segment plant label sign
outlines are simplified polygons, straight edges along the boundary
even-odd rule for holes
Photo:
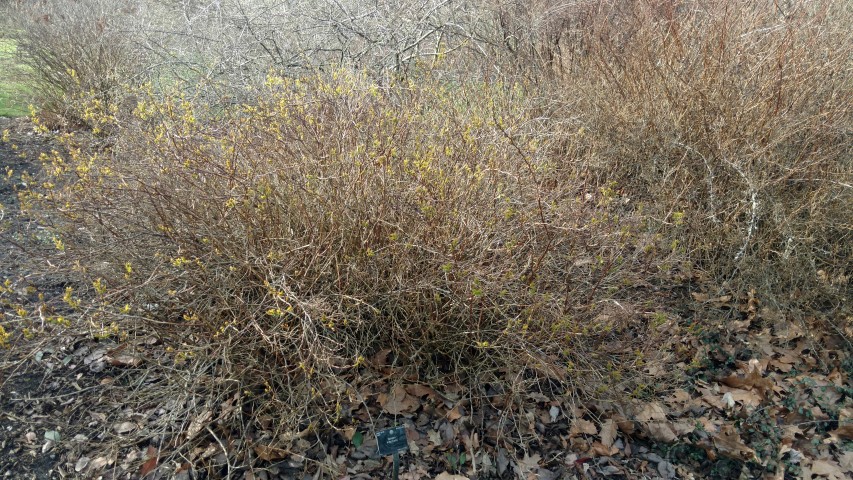
[[[395,454],[408,448],[406,433],[404,427],[400,426],[377,431],[376,435],[379,455],[385,456]]]

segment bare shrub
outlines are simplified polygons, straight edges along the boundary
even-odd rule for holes
[[[32,89],[35,104],[40,108],[43,119],[50,119],[51,126],[76,126],[88,124],[87,113],[79,109],[83,100],[94,99],[113,109],[118,105],[116,96],[122,84],[139,81],[145,59],[140,51],[133,47],[133,30],[142,16],[139,3],[98,0],[61,0],[57,1],[21,2],[3,7],[2,29],[5,37],[11,39],[17,46],[15,61],[21,66],[22,81]]]
[[[215,102],[225,96],[225,103],[246,101],[246,87],[260,84],[270,68],[287,76],[309,75],[321,71],[332,71],[342,67],[369,72],[373,78],[386,84],[390,78],[405,77],[413,66],[468,48],[472,42],[468,26],[481,11],[466,2],[423,0],[388,1],[361,1],[301,0],[290,2],[266,0],[226,0],[215,2],[166,2],[156,24],[146,30],[141,44],[158,61],[158,73],[168,83],[180,78],[185,87],[193,87],[205,93],[205,101]]]
[[[541,68],[584,125],[596,172],[616,182],[619,188],[659,223],[684,223],[675,238],[697,267],[710,273],[721,288],[757,289],[766,300],[793,307],[837,308],[850,298],[851,246],[851,212],[853,169],[851,158],[853,67],[852,11],[845,2],[769,2],[745,3],[720,0],[673,2],[588,2],[585,10],[568,15],[563,32],[552,23],[544,26],[557,43],[539,46],[559,58]]]
[[[524,370],[592,395],[599,386],[613,381],[615,392],[630,391],[643,374],[641,366],[661,355],[649,340],[660,334],[638,312],[642,286],[657,278],[661,261],[677,267],[679,259],[639,217],[629,214],[619,192],[594,180],[565,131],[542,123],[521,85],[446,85],[424,77],[418,87],[404,82],[385,91],[363,77],[342,72],[331,76],[294,80],[273,76],[255,94],[259,101],[219,114],[195,107],[190,99],[149,97],[142,93],[133,119],[113,126],[117,141],[112,150],[88,152],[69,144],[71,155],[45,159],[52,183],[43,200],[67,213],[74,226],[62,236],[70,260],[79,263],[113,309],[151,317],[150,325],[206,358],[214,352],[225,362],[222,374],[244,389],[266,391],[274,401],[264,406],[291,423],[336,411],[335,402],[347,402],[365,359],[388,348],[400,370],[423,378],[489,381],[508,386],[501,372]]]

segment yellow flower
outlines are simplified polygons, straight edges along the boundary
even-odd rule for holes
[[[4,347],[8,348],[8,341],[10,337],[10,334],[6,332],[6,331],[1,324],[0,327],[0,347]]]

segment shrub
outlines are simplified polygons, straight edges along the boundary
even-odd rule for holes
[[[682,228],[669,230],[694,264],[720,286],[743,294],[755,288],[761,298],[785,307],[827,310],[849,308],[851,263],[851,211],[853,176],[853,111],[851,107],[853,42],[851,5],[843,2],[789,2],[784,6],[769,2],[748,3],[717,0],[674,2],[598,2],[598,10],[572,18],[582,29],[554,33],[562,39],[559,62],[547,73],[569,101],[586,130],[598,174],[615,181],[628,197],[659,223],[683,224]]]
[[[43,198],[74,222],[62,238],[70,261],[78,261],[109,306],[130,305],[136,314],[153,316],[152,326],[188,345],[200,344],[225,360],[228,378],[238,378],[243,386],[275,392],[280,416],[302,411],[309,405],[337,401],[329,391],[348,392],[345,382],[368,357],[389,348],[398,367],[422,378],[489,378],[505,383],[496,372],[525,368],[560,382],[572,382],[580,370],[622,372],[611,377],[627,386],[658,354],[648,340],[658,334],[631,310],[639,300],[636,287],[657,278],[662,261],[677,267],[679,259],[641,217],[630,214],[615,189],[592,178],[570,133],[539,123],[523,85],[447,84],[424,77],[420,85],[398,84],[385,91],[361,76],[342,73],[294,80],[273,76],[254,94],[258,102],[216,113],[197,108],[190,99],[178,96],[161,99],[142,93],[134,117],[111,125],[116,145],[105,151],[68,146],[70,154],[45,159],[52,183]],[[577,387],[591,394],[599,384],[589,381]]]
[[[45,2],[18,2],[3,7],[4,18],[0,29],[17,47],[15,60],[21,66],[20,73],[23,82],[33,89],[32,94],[44,120],[54,127],[63,125],[75,127],[89,124],[88,114],[79,105],[90,99],[103,103],[108,108],[117,108],[119,88],[122,84],[141,80],[136,78],[141,74],[145,60],[144,52],[133,45],[132,34],[136,18],[141,17],[140,6],[129,2],[115,2],[100,0],[60,0]]]

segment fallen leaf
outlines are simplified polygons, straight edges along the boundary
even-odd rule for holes
[[[700,399],[708,405],[714,408],[721,410],[725,410],[727,407],[727,403],[723,400],[722,396],[719,395],[717,391],[707,388],[700,387],[696,389],[701,395]]]
[[[724,378],[720,379],[720,382],[732,388],[745,389],[756,389],[763,399],[766,397],[767,392],[771,392],[774,386],[773,381],[762,376],[760,364],[758,360],[754,359],[749,362],[747,374],[743,377],[734,374]]]
[[[757,392],[749,390],[734,389],[724,394],[724,399],[730,399],[732,403],[732,409],[734,403],[739,403],[748,407],[758,407],[764,398]]]
[[[123,422],[114,425],[113,428],[117,433],[121,434],[125,434],[134,431],[137,427],[136,423],[130,422]]]
[[[98,457],[89,463],[90,471],[94,472],[95,471],[99,470],[105,466],[109,463],[108,459],[105,457]]]
[[[642,429],[649,438],[659,442],[670,443],[676,440],[677,436],[671,424],[667,419],[665,407],[659,402],[650,402],[643,405],[636,417],[640,424]]]
[[[618,414],[613,416],[613,420],[615,421],[617,426],[620,431],[627,435],[633,434],[636,429],[636,426],[634,422]]]
[[[469,480],[468,477],[460,475],[451,474],[446,472],[445,472],[438,474],[435,478],[435,480]]]
[[[688,402],[691,398],[690,394],[686,390],[680,389],[676,391],[666,399],[672,404],[683,404]]]
[[[695,301],[703,303],[709,300],[709,295],[703,293],[695,292],[690,293]]]
[[[582,434],[595,435],[599,432],[597,428],[593,422],[582,419],[577,419],[571,423],[570,435],[576,436]]]
[[[124,367],[136,367],[142,364],[143,360],[141,357],[126,353],[121,353],[114,356],[106,356],[105,358],[108,363],[113,366]]]
[[[657,469],[662,478],[667,479],[672,479],[676,478],[676,474],[675,467],[670,463],[666,461],[662,461],[657,464]]]
[[[390,348],[386,348],[379,351],[373,356],[371,360],[374,365],[379,367],[388,365],[388,357],[392,350]]]
[[[107,419],[106,415],[100,412],[90,411],[89,414],[95,422],[103,422]]]
[[[89,464],[90,460],[90,458],[86,456],[83,456],[79,458],[75,464],[75,472],[79,473],[86,469]]]
[[[140,470],[140,477],[144,477],[153,471],[157,466],[157,460],[156,456],[155,456],[148,459],[142,466]]]
[[[446,415],[445,415],[448,420],[452,422],[464,416],[463,408],[461,403],[457,403],[452,409],[448,411]]]
[[[442,421],[439,427],[441,435],[442,441],[442,445],[446,446],[451,444],[455,439],[457,434],[456,430],[451,422],[447,421]]]
[[[275,461],[280,460],[287,457],[288,453],[286,450],[268,445],[255,445],[253,449],[260,459],[266,461]]]
[[[846,477],[840,466],[835,462],[827,460],[817,459],[819,460],[814,460],[811,466],[811,472],[814,474],[829,478],[835,480],[840,480],[846,478]]]
[[[743,461],[757,459],[755,451],[744,444],[735,428],[730,425],[722,425],[719,434],[715,434],[711,436],[715,446],[722,455],[730,458]]]
[[[420,402],[418,398],[409,394],[403,385],[397,383],[388,394],[380,394],[378,398],[379,403],[388,414],[397,415],[414,412],[420,406]]]
[[[840,465],[842,469],[844,469],[846,473],[853,473],[853,451],[847,451],[839,456],[838,460]]]
[[[636,419],[641,422],[658,421],[666,421],[666,412],[664,406],[658,402],[652,402],[644,404],[640,412],[636,415]]]
[[[674,442],[678,437],[672,427],[668,422],[652,421],[643,424],[643,428],[647,435],[652,439],[659,442],[670,443]]]
[[[362,433],[363,432],[355,432],[351,438],[353,446],[357,449],[361,447],[361,446],[364,442],[364,437]]]
[[[497,453],[497,458],[496,458],[498,470],[498,474],[502,476],[506,471],[508,467],[510,462],[505,449],[499,446]]]
[[[190,440],[196,436],[206,425],[208,421],[212,415],[212,410],[206,409],[194,418],[187,430],[187,440]]]
[[[608,447],[600,442],[593,442],[591,446],[592,451],[595,455],[599,457],[606,456],[611,456],[617,453],[619,449],[612,446]]]
[[[406,385],[405,388],[406,392],[414,396],[418,397],[422,397],[426,396],[431,399],[440,398],[441,396],[438,392],[431,387],[421,384],[414,384],[410,385]]]
[[[616,438],[617,434],[617,427],[615,423],[611,418],[602,423],[600,434],[601,442],[605,447],[610,448],[613,444]]]
[[[60,435],[58,431],[45,431],[44,436],[45,440],[57,443],[60,441]]]
[[[153,471],[157,466],[157,449],[150,445],[148,447],[148,458],[139,470],[139,476],[144,477]]]
[[[518,478],[528,478],[528,473],[535,473],[535,471],[539,469],[539,463],[541,459],[541,455],[535,454],[531,457],[526,451],[524,457],[525,458],[517,460],[517,463],[514,467]]]
[[[849,440],[853,440],[853,423],[849,424],[841,425],[836,429],[829,432],[832,438],[836,441],[840,439]]]
[[[671,424],[671,426],[676,435],[681,436],[686,435],[695,431],[696,427],[695,423],[693,423],[686,421],[676,421]]]

